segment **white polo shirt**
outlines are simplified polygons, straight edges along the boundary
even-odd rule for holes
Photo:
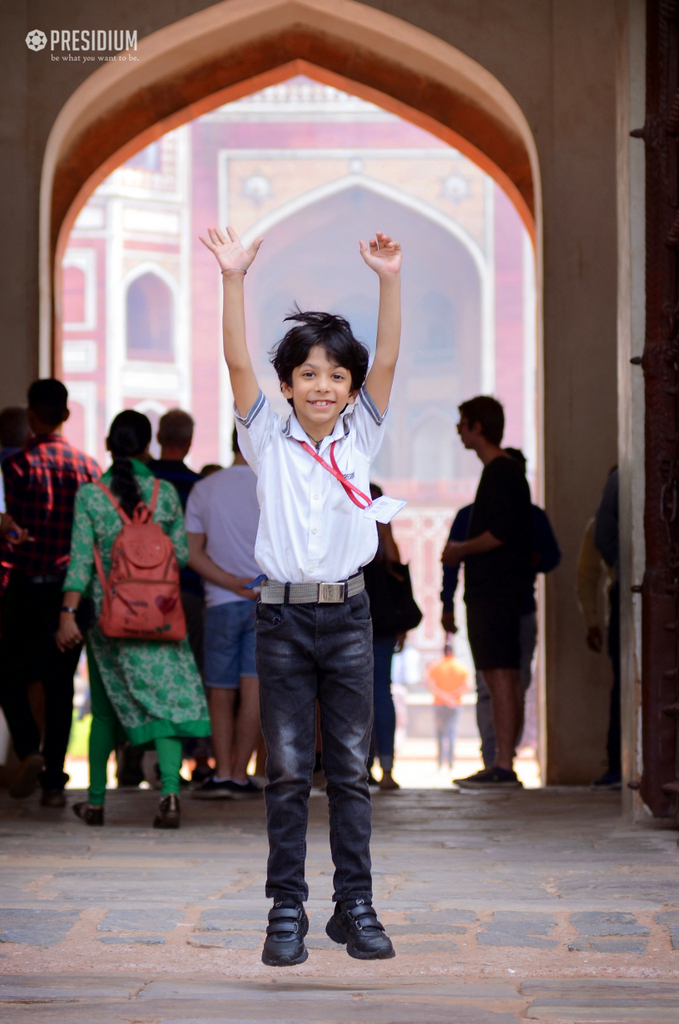
[[[351,500],[339,481],[301,447],[300,440],[312,444],[293,412],[285,421],[274,413],[261,391],[255,403],[245,418],[235,415],[241,452],[257,476],[257,493],[260,506],[260,518],[255,548],[255,560],[269,579],[292,583],[341,581],[354,574],[374,557],[378,543],[377,526]],[[317,453],[330,465],[330,447],[336,440],[335,457],[341,473],[369,497],[370,467],[383,438],[385,417],[380,414],[364,387],[353,405],[348,405],[338,419],[332,434],[322,440]]]

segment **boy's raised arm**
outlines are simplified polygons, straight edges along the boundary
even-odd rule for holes
[[[385,234],[377,231],[375,239],[366,244],[360,240],[360,252],[367,265],[377,273],[380,287],[378,320],[375,355],[366,380],[366,389],[381,415],[385,414],[388,404],[399,351],[401,323],[400,290],[401,246]]]
[[[255,257],[263,239],[258,237],[246,251],[233,228],[227,227],[227,237],[217,228],[208,228],[208,238],[199,236],[204,245],[213,253],[221,269],[223,281],[223,337],[224,353],[228,368],[237,412],[241,417],[245,417],[256,401],[259,391],[259,387],[246,344],[244,304],[244,276]]]

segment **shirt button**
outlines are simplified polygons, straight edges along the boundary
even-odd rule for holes
[[[315,566],[311,565],[313,566],[309,566],[308,569],[309,572],[313,572],[315,570]]]
[[[314,494],[313,497],[314,500],[319,500],[319,496],[318,494]]]
[[[311,531],[312,534],[317,534],[317,529],[315,528],[314,527]]]

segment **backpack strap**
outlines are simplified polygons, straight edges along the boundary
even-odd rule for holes
[[[154,484],[152,495],[150,503],[148,507],[149,515],[148,519],[151,520],[155,511],[159,494],[160,484],[160,479],[156,477]]]
[[[106,591],[107,581],[104,572],[103,565],[100,553],[96,544],[93,544],[93,553],[96,570],[104,592]]]
[[[113,505],[120,517],[126,525],[130,525],[132,521],[115,497],[105,484],[104,485],[100,479],[95,483],[102,491]]]

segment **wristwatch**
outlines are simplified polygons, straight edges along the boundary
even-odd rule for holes
[[[76,614],[77,610],[75,607],[67,606],[62,606],[60,610],[62,612],[70,613],[72,614]]]

